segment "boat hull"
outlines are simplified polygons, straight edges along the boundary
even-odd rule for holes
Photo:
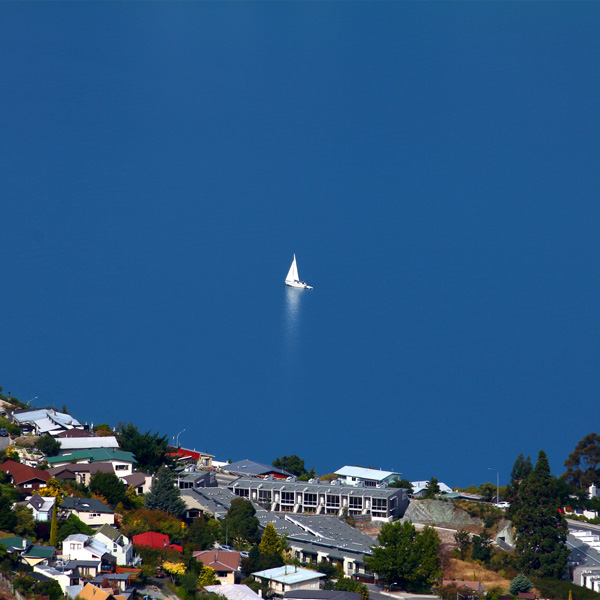
[[[308,289],[312,291],[313,287],[301,282],[295,281],[290,281],[286,280],[285,283],[286,285],[294,288],[303,289]]]

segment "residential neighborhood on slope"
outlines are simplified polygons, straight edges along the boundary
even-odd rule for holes
[[[496,600],[504,594],[555,597],[545,581],[571,580],[573,584],[600,593],[600,528],[598,524],[598,480],[571,490],[570,496],[549,495],[550,515],[543,504],[527,509],[531,518],[550,518],[556,523],[559,560],[545,575],[518,523],[533,485],[546,490],[555,489],[542,451],[535,466],[529,457],[517,459],[509,486],[501,488],[488,483],[462,491],[434,479],[409,481],[397,472],[347,465],[323,477],[305,469],[299,457],[282,457],[269,466],[247,458],[232,462],[220,462],[210,453],[168,445],[166,436],[139,432],[133,424],[89,426],[63,410],[25,407],[0,394],[0,422],[6,434],[0,437],[0,568],[13,595],[90,600],[134,599],[135,595],[189,599],[205,594],[219,594],[231,600],[249,600],[273,596],[301,600],[354,600],[384,593],[392,597],[403,591],[436,593],[443,598],[463,597]],[[410,566],[389,568],[392,551]]]

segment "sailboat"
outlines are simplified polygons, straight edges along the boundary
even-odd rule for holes
[[[295,255],[294,253],[292,263],[288,273],[285,280],[285,284],[291,287],[305,289],[313,289],[313,287],[308,285],[304,281],[300,281],[299,278],[297,264]]]

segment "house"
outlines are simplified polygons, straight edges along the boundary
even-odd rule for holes
[[[37,565],[33,567],[33,571],[41,574],[51,580],[54,580],[58,582],[64,594],[67,594],[67,588],[74,586],[78,586],[80,583],[80,574],[76,567],[74,568],[68,568],[63,565],[59,565],[53,567],[45,565]]]
[[[224,470],[230,473],[244,477],[258,477],[262,478],[271,477],[274,479],[286,479],[289,477],[293,477],[290,473],[272,466],[259,463],[246,459],[244,460],[229,464],[224,467]]]
[[[411,482],[413,489],[412,496],[415,498],[420,498],[425,494],[429,481],[425,480],[426,481],[417,481]],[[449,486],[442,482],[438,482],[440,493],[445,494],[450,494],[454,491]]]
[[[8,474],[10,479],[15,486],[22,491],[29,492],[44,487],[51,477],[49,472],[23,464],[7,458],[0,466],[0,470]]]
[[[256,572],[252,575],[254,579],[268,585],[268,586],[275,594],[282,595],[287,592],[302,589],[319,589],[321,580],[326,577],[323,573],[303,568],[293,565],[284,565],[284,566]]]
[[[338,480],[347,485],[363,485],[367,487],[376,487],[388,484],[397,479],[401,479],[402,474],[394,472],[380,470],[355,466],[345,466],[335,472],[338,476]]]
[[[93,463],[88,463],[70,464],[57,467],[48,468],[48,473],[54,478],[66,481],[75,481],[89,487],[90,479],[96,472],[111,473],[115,473],[112,462],[95,462]]]
[[[106,524],[100,527],[92,537],[105,545],[116,559],[116,564],[121,566],[132,565],[138,562],[135,559],[133,544],[130,540],[115,528]]]
[[[327,514],[341,516],[346,513],[351,516],[370,516],[373,520],[390,521],[394,518],[402,517],[408,505],[408,497],[407,490],[403,488],[387,488],[355,486],[344,485],[336,481],[324,482],[314,479],[307,482],[263,480],[248,478],[239,478],[227,487],[237,496],[249,499],[272,511],[302,513]]]
[[[100,500],[91,498],[85,498],[65,497],[60,507],[59,518],[68,518],[71,514],[75,514],[80,520],[91,527],[99,527],[105,524],[113,525],[115,521],[114,511]]]
[[[179,489],[191,489],[209,487],[216,487],[218,486],[214,471],[194,471],[190,472],[184,471],[176,474],[176,484]]]
[[[262,598],[246,585],[240,584],[222,584],[220,585],[205,586],[204,588],[207,592],[217,594],[229,600],[259,600]]]
[[[133,544],[140,546],[148,546],[154,548],[171,548],[183,553],[183,548],[179,545],[170,543],[169,536],[159,533],[151,531],[133,536]]]
[[[134,466],[137,462],[132,452],[106,448],[95,448],[97,449],[78,450],[74,450],[59,456],[49,457],[46,459],[50,467],[56,467],[79,463],[87,463],[108,462],[112,463],[115,474],[121,478],[130,475],[133,471]]]
[[[32,566],[40,564],[48,564],[53,560],[55,553],[54,547],[34,544],[29,539],[16,536],[12,536],[0,539],[0,545],[4,546],[9,553],[17,555],[22,562]]]
[[[86,584],[78,595],[79,600],[126,600],[126,595],[114,594],[111,588],[105,589],[91,583],[86,583]]]
[[[77,419],[66,413],[62,413],[50,408],[44,408],[42,409],[25,409],[15,410],[12,414],[12,421],[24,431],[30,428],[36,435],[40,436],[45,434],[56,435],[63,431],[74,428],[83,428],[83,426]]]
[[[25,501],[25,505],[32,510],[33,516],[35,521],[50,521],[52,516],[53,509],[56,499],[55,497],[43,497],[36,493]]]
[[[99,561],[99,571],[96,569],[96,576],[100,573],[105,572],[110,573],[115,571],[116,563],[116,558],[111,554],[110,550],[106,545],[90,536],[82,534],[72,534],[63,540],[62,545],[62,559],[72,561]]]
[[[263,530],[268,523],[272,523],[279,535],[285,535],[291,557],[297,559],[303,563],[311,563],[315,564],[324,561],[340,566],[346,577],[367,576],[365,557],[371,556],[374,539],[334,516],[287,514],[279,515],[258,509],[256,515]]]
[[[200,468],[212,468],[213,455],[195,450],[192,450],[179,447],[178,448],[169,446],[167,450],[167,454],[173,457],[179,462],[188,462]]]
[[[153,477],[143,472],[137,471],[129,475],[122,478],[127,487],[132,486],[137,494],[141,494],[149,492],[151,488]]]
[[[198,551],[193,553],[194,558],[205,566],[210,567],[216,571],[216,576],[222,583],[235,584],[236,575],[239,571],[240,565],[240,552],[209,550],[207,551]]]

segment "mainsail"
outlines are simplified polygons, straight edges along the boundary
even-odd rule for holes
[[[288,273],[286,277],[286,282],[288,281],[292,282],[297,281],[299,281],[298,271],[297,266],[295,254],[294,254],[292,263]]]

